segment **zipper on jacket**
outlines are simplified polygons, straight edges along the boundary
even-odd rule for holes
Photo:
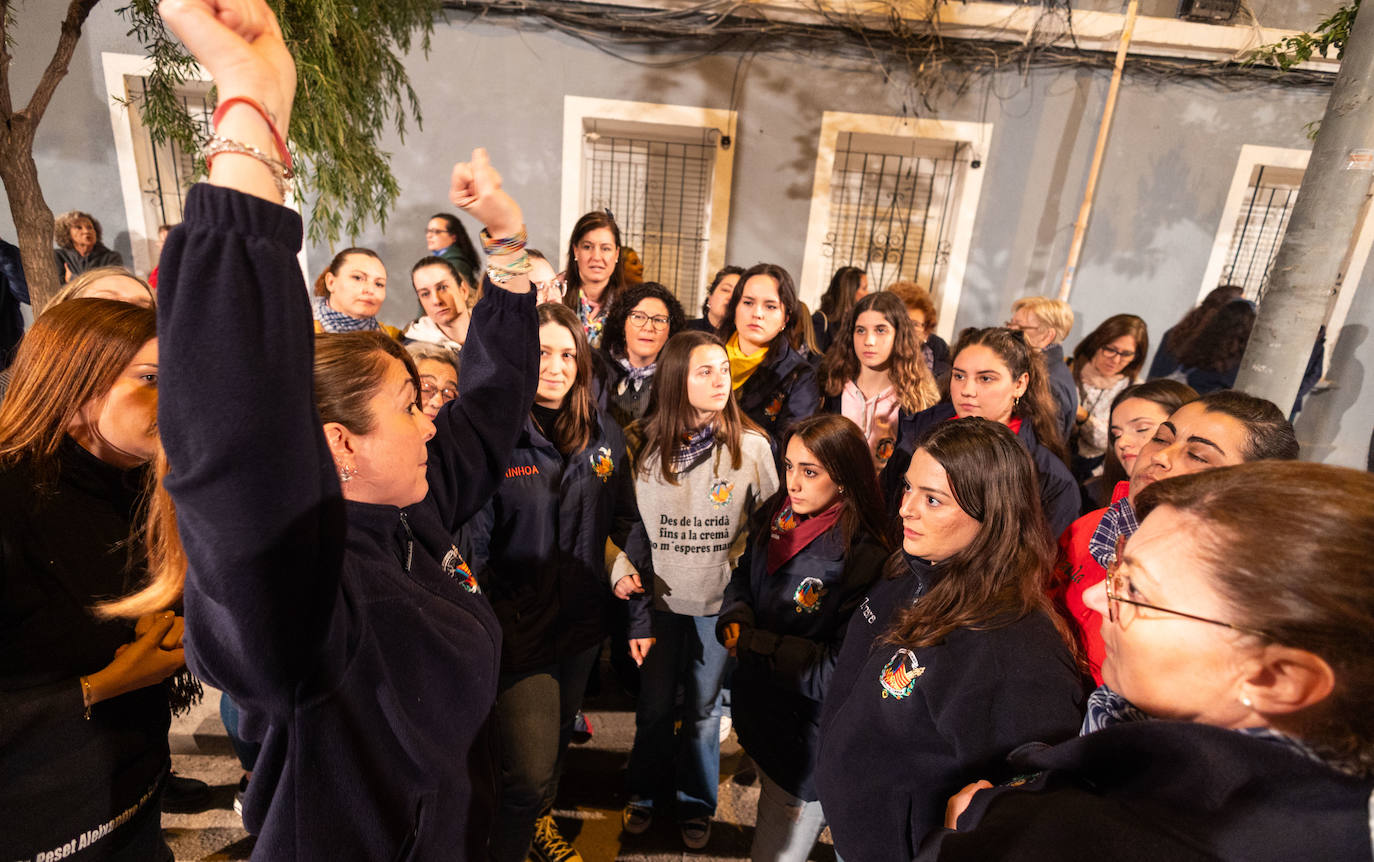
[[[414,535],[405,513],[401,512],[399,516],[401,524],[406,534],[406,545],[404,557],[402,561],[404,572],[409,574],[411,570],[413,559]]]

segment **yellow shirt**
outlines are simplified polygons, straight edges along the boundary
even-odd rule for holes
[[[727,355],[731,366],[732,382],[732,389],[737,390],[747,381],[764,359],[769,350],[766,346],[750,356],[745,354],[741,351],[738,333],[732,334],[726,345]]]

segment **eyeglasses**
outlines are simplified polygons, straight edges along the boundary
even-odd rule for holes
[[[1041,329],[1048,328],[1045,324],[1033,326],[1029,325],[1022,325],[1018,324],[1013,321],[1008,321],[1004,324],[1004,328],[1019,332],[1034,331]]]
[[[424,231],[426,235],[431,235],[450,234],[450,232],[445,229],[440,229],[428,228]]]
[[[660,331],[668,327],[670,321],[668,317],[664,316],[650,316],[638,311],[631,311],[626,318],[638,328],[642,329],[651,324],[654,330]]]
[[[1129,360],[1136,356],[1136,351],[1132,350],[1122,350],[1109,346],[1104,346],[1099,349],[1109,358],[1119,358]]]
[[[437,394],[441,395],[444,403],[454,400],[458,397],[458,391],[452,387],[448,387],[440,388],[429,382],[422,382],[420,388],[421,400],[427,402]]]
[[[1262,638],[1269,638],[1263,632],[1223,621],[1175,610],[1144,602],[1123,597],[1122,592],[1126,588],[1127,580],[1120,572],[1127,536],[1118,536],[1115,550],[1106,574],[1106,587],[1109,621],[1124,626],[1131,622],[1125,618],[1119,606],[1123,604],[1152,610],[1192,620],[1221,626],[1247,634]]]

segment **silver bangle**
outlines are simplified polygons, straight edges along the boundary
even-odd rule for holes
[[[201,153],[206,160],[207,172],[212,159],[219,154],[231,153],[249,156],[264,164],[270,170],[275,186],[284,200],[290,189],[289,181],[294,175],[293,169],[253,146],[217,135],[212,135]]]

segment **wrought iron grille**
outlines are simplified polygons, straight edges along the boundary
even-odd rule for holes
[[[150,224],[176,224],[181,221],[185,197],[193,181],[195,153],[187,152],[171,140],[155,144],[143,124],[138,109],[143,93],[143,78],[130,76],[126,80],[130,96],[130,109],[133,116],[135,159],[139,175],[139,183]],[[209,136],[213,109],[206,84],[201,88],[190,86],[181,93],[182,106]]]
[[[900,146],[906,152],[894,152],[895,146],[876,146],[873,137],[841,132],[837,139],[836,156],[831,178],[830,220],[821,250],[823,285],[842,267],[856,266],[866,270],[873,288],[883,288],[896,281],[912,281],[928,288],[938,287],[951,251],[951,214],[959,166],[957,158],[958,144],[932,141],[906,141]]]
[[[583,211],[610,209],[620,228],[624,245],[635,249],[644,265],[644,280],[660,282],[676,295],[691,318],[702,301],[702,265],[709,236],[709,209],[715,150],[713,145],[615,136],[588,134],[584,142]]]
[[[1289,221],[1301,181],[1302,171],[1257,165],[1234,228],[1221,281],[1243,287],[1245,299],[1258,300],[1266,287],[1271,268]]]

